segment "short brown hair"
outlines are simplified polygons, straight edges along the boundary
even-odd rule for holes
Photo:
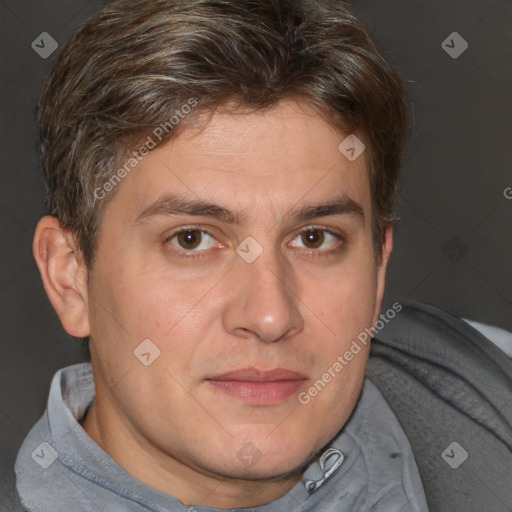
[[[180,122],[164,133],[159,143],[178,135],[187,122],[201,112],[212,112],[221,105],[231,104],[252,109],[269,109],[282,99],[303,98],[338,129],[347,134],[355,133],[365,142],[370,158],[370,180],[373,204],[373,240],[379,255],[385,228],[394,221],[397,196],[397,182],[404,152],[408,122],[408,108],[401,79],[378,51],[361,20],[338,0],[119,0],[110,4],[87,21],[61,50],[40,97],[38,118],[42,167],[46,181],[49,213],[57,217],[64,228],[74,231],[86,265],[92,267],[103,202],[94,195],[98,185],[109,180],[136,145],[193,100],[197,106]]]

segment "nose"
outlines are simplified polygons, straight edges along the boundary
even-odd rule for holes
[[[303,318],[297,306],[298,299],[293,290],[292,270],[286,262],[281,260],[278,254],[272,254],[267,249],[257,260],[251,263],[247,263],[241,259],[237,261],[231,275],[229,299],[223,312],[223,322],[225,330],[235,336],[249,339],[253,338],[267,343],[271,343],[285,339],[303,330]]]

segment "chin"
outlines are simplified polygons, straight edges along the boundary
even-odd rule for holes
[[[283,479],[296,475],[298,480],[309,461],[308,460],[298,464],[290,464],[290,460],[288,458],[287,460],[277,461],[270,464],[261,462],[248,467],[238,463],[235,470],[231,470],[226,477],[250,481],[265,481]]]
[[[286,449],[268,448],[268,452],[264,453],[260,452],[252,443],[247,443],[235,456],[229,460],[225,460],[224,471],[228,473],[229,477],[252,481],[285,478],[294,474],[300,474],[314,457],[315,453],[305,453],[297,449],[287,448]]]

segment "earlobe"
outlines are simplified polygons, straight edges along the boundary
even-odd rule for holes
[[[385,233],[385,239],[381,249],[381,267],[384,266],[384,272],[386,268],[393,249],[393,226],[387,226]]]
[[[88,314],[87,270],[84,264],[72,233],[62,228],[56,217],[46,216],[39,220],[35,232],[33,243],[33,254],[40,272],[45,290],[66,332],[75,337],[87,337],[90,333]]]

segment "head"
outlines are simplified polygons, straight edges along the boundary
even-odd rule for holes
[[[49,297],[68,334],[89,338],[97,395],[87,429],[121,465],[140,479],[187,502],[199,502],[196,495],[220,478],[250,488],[251,481],[270,489],[263,502],[281,495],[287,487],[274,479],[292,483],[303,466],[340,430],[354,408],[363,382],[369,346],[365,345],[307,404],[298,399],[342,357],[360,333],[378,319],[392,239],[398,175],[404,148],[408,112],[400,79],[377,50],[362,23],[340,1],[210,0],[126,0],[113,2],[86,23],[60,53],[41,95],[39,114],[42,165],[48,188],[49,213],[36,228],[34,252]],[[221,506],[254,505],[258,498],[229,499],[212,496],[204,503]],[[157,475],[165,473],[185,475],[172,484]],[[129,450],[117,448],[113,430]]]

